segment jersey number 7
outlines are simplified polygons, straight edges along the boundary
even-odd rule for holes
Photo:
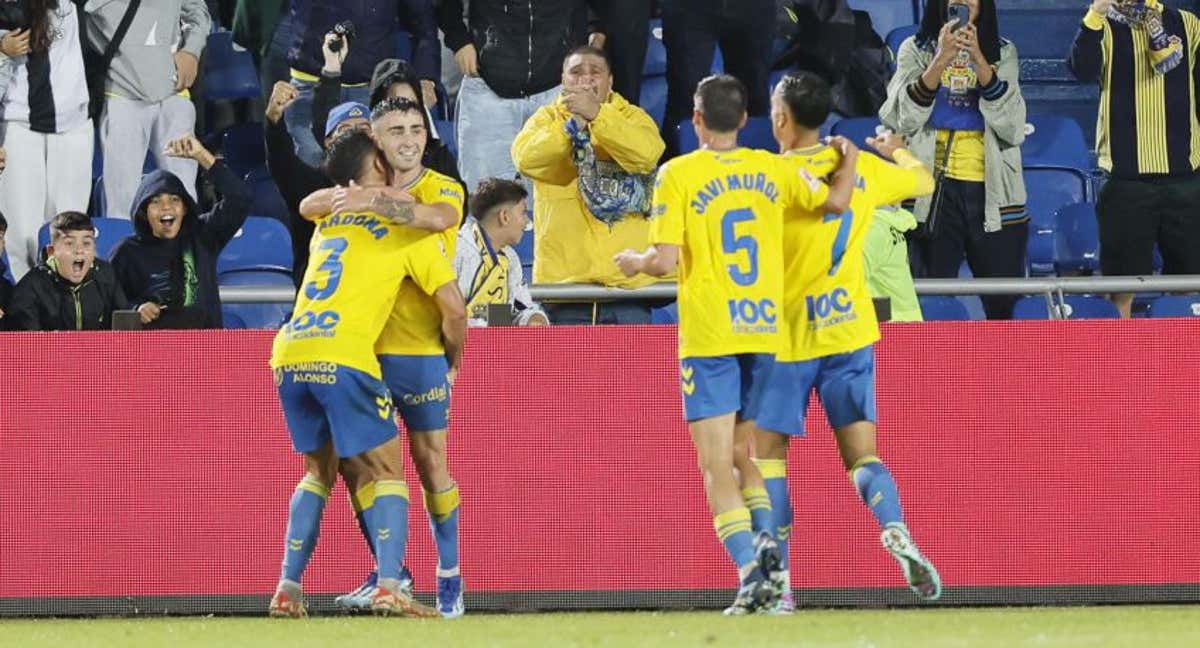
[[[831,266],[827,276],[835,276],[841,265],[847,246],[853,220],[853,212],[848,210],[839,214],[831,213],[826,213],[822,222],[827,223],[836,220],[840,221],[838,229],[831,252]]]

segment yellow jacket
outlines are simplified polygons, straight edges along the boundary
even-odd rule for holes
[[[628,279],[623,276],[612,259],[615,254],[627,248],[642,250],[648,246],[649,221],[639,214],[631,215],[611,228],[588,213],[577,188],[578,176],[571,155],[571,144],[564,128],[569,115],[561,99],[540,109],[528,120],[514,141],[510,153],[519,172],[533,181],[535,245],[533,283],[590,283],[627,288],[641,287],[660,280],[643,275]],[[631,173],[652,173],[665,147],[657,125],[645,111],[613,92],[590,125],[590,136],[598,158],[612,160]]]

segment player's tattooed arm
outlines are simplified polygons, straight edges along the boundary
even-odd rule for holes
[[[380,191],[372,201],[371,210],[392,220],[394,223],[430,232],[440,232],[458,226],[461,220],[460,213],[450,204],[440,202],[428,204],[419,203],[406,193],[395,190]]]
[[[381,192],[376,194],[372,200],[372,211],[391,219],[394,223],[402,225],[412,225],[414,218],[414,202],[404,202]]]

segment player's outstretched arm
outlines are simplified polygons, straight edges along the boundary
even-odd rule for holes
[[[333,198],[336,187],[332,187],[319,190],[309,195],[302,200],[300,204],[300,216],[306,220],[311,221],[315,221],[333,212]]]
[[[443,342],[449,367],[449,375],[452,382],[460,367],[466,339],[468,318],[464,298],[456,281],[450,281],[438,288],[433,296],[442,317],[442,330]]]
[[[677,267],[679,255],[679,246],[659,243],[651,246],[640,253],[630,248],[615,255],[614,260],[625,276],[632,277],[640,273],[661,278],[671,273]]]
[[[890,202],[923,196],[931,194],[935,188],[935,181],[930,169],[907,150],[905,137],[889,132],[877,137],[867,138],[867,144],[873,148],[883,157],[893,162],[898,169],[893,168],[889,173],[897,175],[884,183],[885,188],[897,194],[893,196],[888,196]]]

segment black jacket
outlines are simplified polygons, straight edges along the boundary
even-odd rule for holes
[[[194,305],[205,312],[205,328],[222,328],[222,321],[217,272],[217,259],[222,249],[243,225],[251,207],[253,196],[248,186],[222,163],[218,162],[207,172],[222,199],[210,213],[202,215],[176,175],[159,169],[143,178],[131,208],[136,233],[120,242],[113,255],[113,264],[122,287],[134,304],[152,302],[172,308],[184,307],[185,254],[191,252],[197,284]],[[179,235],[174,239],[157,239],[151,232],[145,208],[151,198],[163,193],[181,196],[185,204],[185,211]]]
[[[5,275],[8,270],[7,264],[4,258],[0,256],[0,310],[7,314],[12,296],[14,286]],[[5,329],[3,315],[0,315],[0,330]]]
[[[309,194],[334,185],[323,172],[308,165],[296,155],[293,141],[286,128],[285,120],[281,118],[277,123],[265,123],[265,134],[268,170],[274,179],[288,208],[290,230],[293,252],[293,278],[297,289],[301,286],[309,258],[309,246],[315,225],[299,216],[300,204]],[[322,137],[318,142],[324,142]]]
[[[21,331],[111,330],[112,311],[131,308],[110,263],[96,259],[92,269],[80,284],[74,285],[62,278],[50,263],[43,263],[26,274],[18,283],[14,291],[11,306],[3,320],[7,329]]]
[[[435,81],[440,79],[440,54],[432,0],[294,0],[292,9],[294,36],[288,55],[291,67],[314,76],[319,75],[324,63],[322,48],[325,34],[340,22],[348,20],[354,23],[355,35],[351,42],[350,53],[343,65],[343,76],[346,83],[368,83],[376,61],[394,56],[396,51],[397,22],[412,34],[414,64],[420,77]]]
[[[497,95],[504,98],[524,97],[549,90],[560,84],[563,59],[571,49],[586,44],[588,35],[588,1],[581,0],[471,0],[469,7],[469,27],[463,24],[463,0],[443,0],[438,7],[438,24],[444,33],[445,46],[455,52],[468,44],[474,44],[477,50],[480,76]]]

